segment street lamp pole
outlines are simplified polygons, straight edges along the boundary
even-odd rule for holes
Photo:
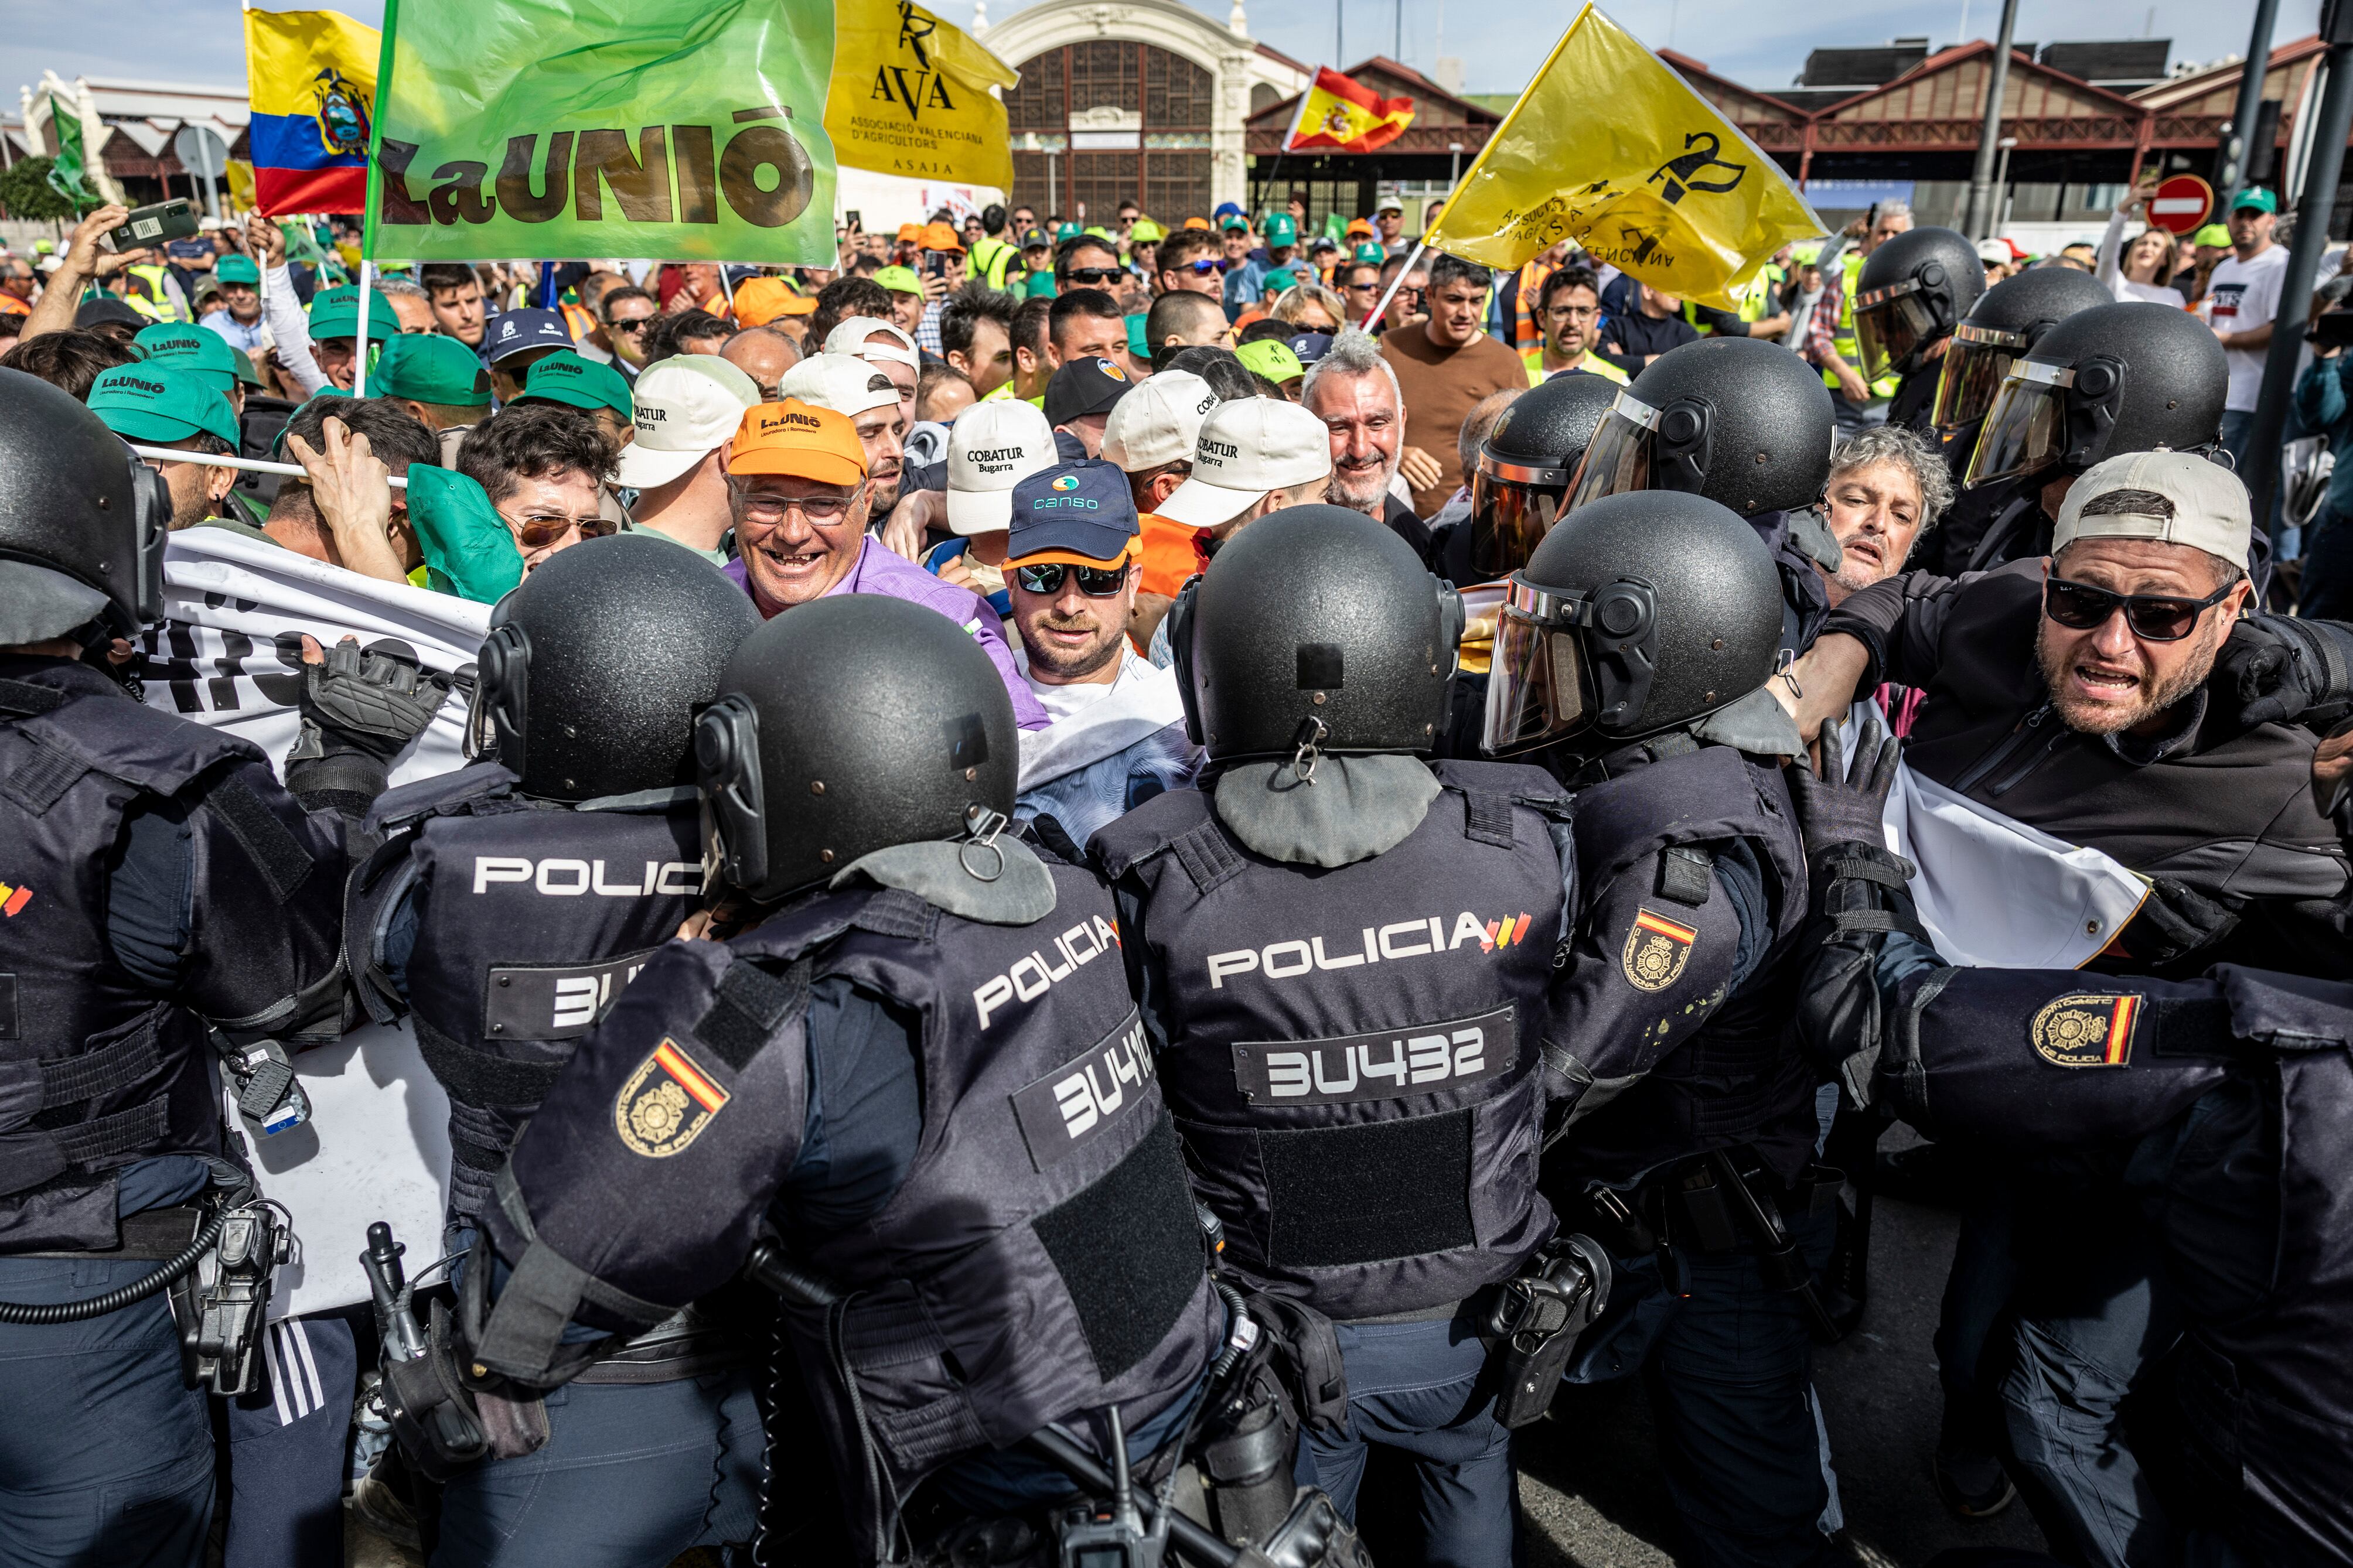
[[[1995,223],[1991,191],[2010,57],[2017,10],[2017,0],[2004,0],[2001,20],[1988,79],[1984,117],[1971,179],[1965,226],[1968,237],[1978,241],[1987,237]]]

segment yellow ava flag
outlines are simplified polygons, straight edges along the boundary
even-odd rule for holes
[[[1780,246],[1824,233],[1821,222],[1778,166],[1672,69],[1594,6],[1587,4],[1488,142],[1425,238],[1426,245],[1500,268],[1515,268],[1565,237],[1576,239],[1589,254],[1663,291],[1730,310]]]
[[[1007,110],[990,88],[1010,89],[1019,75],[956,27],[910,0],[839,0],[836,9],[835,51],[825,121],[839,165],[930,180],[1009,189],[1013,180]]]

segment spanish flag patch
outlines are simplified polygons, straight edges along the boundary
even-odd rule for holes
[[[1643,992],[1658,992],[1673,984],[1683,972],[1698,933],[1696,930],[1639,906],[1621,954],[1621,970],[1629,983]]]
[[[673,1040],[665,1037],[624,1083],[615,1103],[615,1128],[623,1143],[634,1152],[650,1158],[663,1158],[684,1151],[729,1100],[731,1096]]]
[[[2033,1048],[2047,1062],[2065,1068],[2128,1066],[2132,1037],[2143,1000],[2137,994],[2092,994],[2063,996],[2049,1003],[2035,1015],[2029,1033]]]

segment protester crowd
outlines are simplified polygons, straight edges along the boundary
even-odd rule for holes
[[[1512,1436],[1559,1385],[1644,1377],[1687,1563],[1845,1562],[1810,1352],[1866,1322],[1873,1194],[1928,1196],[1963,1215],[1939,1326],[1938,1495],[1963,1519],[2026,1502],[2061,1561],[2130,1566],[2353,1562],[2345,1252],[2352,667],[2353,477],[2257,518],[2241,479],[2285,257],[2269,191],[2179,242],[2120,205],[2103,242],[2040,258],[1915,222],[1900,203],[1772,259],[1736,310],[1679,299],[1564,244],[1505,273],[1415,244],[1398,200],[1348,222],[1286,209],[1094,223],[1020,205],[839,235],[829,268],[585,259],[359,268],[352,230],[252,219],[153,253],[108,250],[109,206],[54,251],[0,263],[0,1403],[55,1417],[0,1424],[0,1561],[198,1563],[341,1562],[343,1504],[437,1563],[662,1563],[692,1547],[861,1561],[1205,1563],[1516,1562]],[[404,1016],[450,1103],[448,1235],[407,1237],[410,1267],[456,1258],[440,1285],[273,1325],[209,1418],[161,1295],[62,1321],[175,1258],[290,1105],[304,1050]],[[2317,302],[2290,434],[2353,441],[2348,256]],[[1354,1536],[1367,1444],[1404,1449],[1422,1488],[1419,1543]],[[296,631],[244,631],[227,577],[281,563],[310,597]],[[296,738],[266,756],[238,727],[265,709]],[[449,626],[444,664],[386,628]],[[1930,1141],[1879,1156],[1897,1117]]]

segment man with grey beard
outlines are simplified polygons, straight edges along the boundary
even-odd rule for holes
[[[1377,340],[1352,327],[1337,334],[1324,356],[1308,370],[1302,385],[1301,405],[1323,421],[1330,434],[1333,468],[1327,500],[1385,522],[1427,561],[1430,552],[1430,530],[1390,488],[1402,458],[1409,449],[1405,443],[1406,412],[1396,374],[1380,352]]]

